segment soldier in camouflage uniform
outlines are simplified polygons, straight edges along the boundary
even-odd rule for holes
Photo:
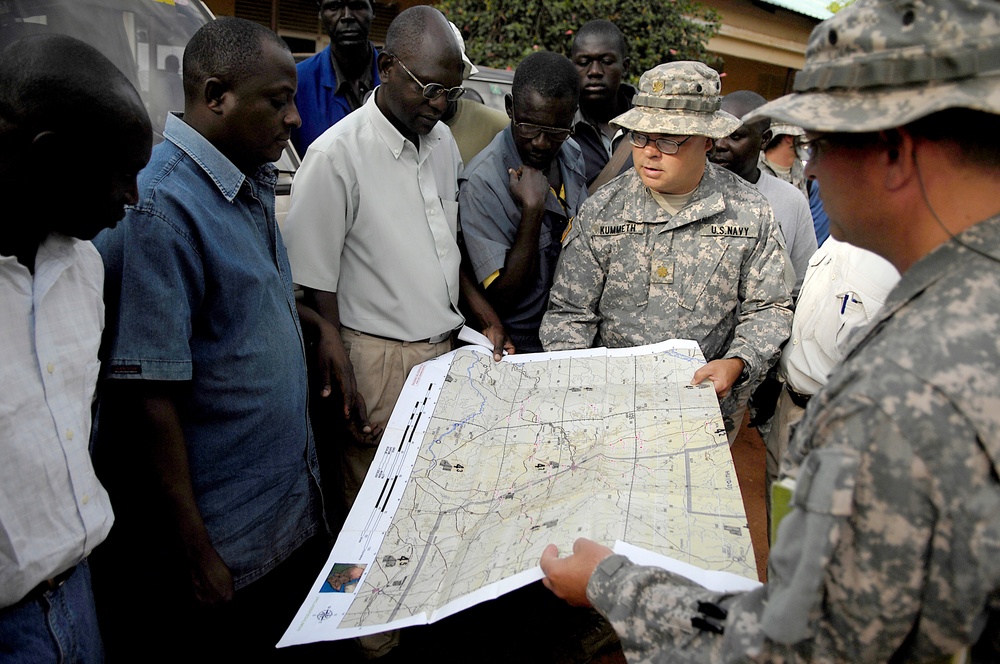
[[[772,137],[759,155],[758,165],[761,170],[797,187],[808,200],[809,194],[803,162],[794,147],[797,138],[805,134],[804,130],[800,127],[785,123],[776,123],[771,126]],[[787,149],[792,151],[793,155],[789,170],[787,172],[769,158],[769,155],[777,159],[776,152]]]
[[[871,325],[857,336],[854,349],[809,406],[782,464],[782,475],[796,481],[791,512],[782,522],[769,560],[769,584],[747,594],[719,595],[663,570],[637,566],[593,541],[577,540],[573,555],[561,560],[551,545],[542,556],[547,586],[574,603],[591,603],[614,624],[630,662],[860,662],[951,661],[972,646],[973,661],[1000,661],[996,648],[1000,610],[1000,192],[1000,2],[979,0],[860,0],[817,27],[810,38],[805,69],[796,77],[795,92],[747,115],[747,122],[763,115],[805,126],[811,155],[806,173],[820,181],[834,236],[882,254],[904,275]]]
[[[794,279],[771,208],[757,189],[725,169],[707,162],[705,154],[714,139],[729,135],[741,122],[721,109],[719,74],[700,62],[677,62],[658,66],[642,75],[633,108],[612,122],[648,140],[645,147],[632,146],[636,167],[600,188],[582,207],[566,237],[540,334],[545,350],[581,349],[593,346],[630,347],[679,337],[698,341],[709,364],[695,374],[695,383],[711,379],[720,397],[727,430],[733,437],[741,424],[739,405],[746,392],[739,388],[765,374],[790,331],[790,292]],[[653,140],[658,137],[674,138],[675,154],[662,153]],[[670,196],[691,193],[685,202]]]

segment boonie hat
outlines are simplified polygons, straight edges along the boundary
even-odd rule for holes
[[[769,128],[771,129],[772,135],[776,137],[784,135],[797,136],[802,136],[805,134],[805,130],[798,126],[786,123],[772,123]]]
[[[819,132],[869,132],[898,127],[947,108],[967,108],[1000,115],[1000,3],[995,0],[859,0],[816,27],[809,38],[804,69],[795,76],[794,92],[750,112],[743,118],[749,122],[764,116]]]
[[[609,122],[623,128],[641,132],[674,135],[693,135],[721,138],[729,135],[741,125],[741,120],[721,109],[721,83],[718,73],[703,63],[695,61],[679,61],[660,65],[642,74],[637,93],[633,98],[634,107]]]

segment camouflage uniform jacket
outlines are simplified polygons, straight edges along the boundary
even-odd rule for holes
[[[934,661],[975,642],[989,614],[1000,609],[1000,319],[1000,265],[952,242],[924,257],[905,274],[870,327],[860,333],[857,346],[809,406],[784,460],[783,475],[797,479],[792,512],[783,520],[769,560],[769,584],[751,593],[723,597],[661,570],[631,565],[618,556],[607,559],[591,577],[587,594],[620,634],[630,662],[859,662]],[[1000,216],[961,233],[963,243],[1000,257]],[[699,601],[715,602],[728,609],[724,636],[690,627]]]
[[[795,280],[771,208],[756,188],[726,170],[708,162],[702,181],[686,207],[672,217],[655,202],[634,170],[620,176],[600,189],[583,204],[566,238],[540,333],[543,345],[548,351],[588,348],[597,340],[606,347],[631,347],[676,338],[696,340],[708,361],[725,357],[743,358],[751,380],[765,374],[791,330],[790,289]]]

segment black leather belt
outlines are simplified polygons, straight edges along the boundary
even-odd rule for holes
[[[800,393],[794,390],[786,383],[785,383],[784,387],[793,403],[800,408],[806,408],[809,401],[812,397],[812,395]]]
[[[47,592],[54,591],[64,584],[76,570],[76,565],[51,578],[42,581],[33,589],[28,594],[25,599],[35,599],[42,596]]]

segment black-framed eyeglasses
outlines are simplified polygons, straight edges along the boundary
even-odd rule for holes
[[[643,148],[652,141],[655,146],[661,153],[669,155],[676,154],[682,145],[692,137],[688,136],[679,142],[671,139],[663,138],[652,139],[649,135],[633,131],[629,131],[628,136],[629,141],[634,147]]]
[[[511,121],[518,136],[527,140],[533,140],[543,133],[553,142],[564,142],[572,136],[575,130],[573,127],[567,128],[563,128],[546,126],[529,123],[518,122],[515,115]]]
[[[457,101],[466,92],[465,88],[461,86],[457,86],[452,88],[447,88],[439,83],[431,83],[425,84],[418,79],[396,55],[388,54],[396,61],[418,86],[422,87],[422,96],[429,100],[434,100],[445,94],[448,102]]]

